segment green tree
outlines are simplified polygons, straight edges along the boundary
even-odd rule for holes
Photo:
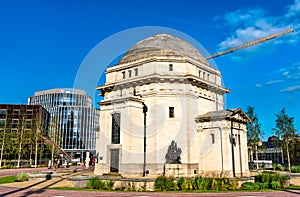
[[[0,130],[1,146],[0,162],[0,169],[2,166],[2,162],[4,157],[5,151],[4,152],[5,146],[5,142],[9,140],[7,136],[8,136],[7,134],[6,121],[4,122],[0,122]]]
[[[251,150],[250,154],[252,158],[252,150],[255,150],[256,154],[257,152],[257,147],[264,135],[264,133],[261,129],[261,125],[259,122],[258,115],[256,114],[253,106],[247,106],[247,110],[246,113],[249,118],[251,121],[246,125],[247,129],[247,144],[251,149]],[[253,158],[252,159],[253,161]]]
[[[275,128],[273,128],[273,130],[274,134],[278,136],[283,142],[283,149],[286,151],[288,163],[288,169],[290,172],[290,155],[289,151],[290,147],[292,141],[294,141],[296,134],[296,130],[294,124],[294,117],[289,117],[284,107],[278,114],[275,114],[276,118],[275,122],[276,122]]]

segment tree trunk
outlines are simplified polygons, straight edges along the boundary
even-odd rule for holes
[[[21,131],[21,137],[19,146],[18,159],[17,164],[17,168],[21,167],[20,166],[21,154],[22,148],[23,134],[23,128]]]
[[[3,135],[2,143],[1,148],[0,164],[0,169],[2,167],[3,153],[5,139],[6,133],[6,127],[5,127]]]
[[[256,155],[256,168],[258,169],[259,168],[258,165],[258,155],[257,144],[256,146],[256,153],[255,151]]]
[[[37,145],[38,139],[37,140],[38,137],[36,133],[35,149],[35,168],[37,168],[37,156],[38,158],[37,154],[38,150],[37,151],[38,147],[38,143]]]
[[[52,145],[51,158],[51,167],[53,167],[54,161],[54,144]]]
[[[30,165],[32,165],[32,143],[30,146],[30,153],[29,157]]]
[[[289,142],[287,142],[287,152],[288,166],[288,170],[290,173],[291,169],[290,164],[290,160],[289,147]]]
[[[20,138],[19,149],[18,153],[17,168],[21,167],[20,166],[21,154],[22,149],[23,135],[24,129],[25,119],[23,116],[22,123],[21,134]]]

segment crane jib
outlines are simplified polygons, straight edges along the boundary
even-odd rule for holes
[[[207,60],[210,59],[224,55],[241,49],[263,42],[273,39],[286,34],[294,32],[294,29],[291,28],[291,29],[277,33],[261,38],[258,39],[244,44],[221,52],[216,53],[210,56],[206,57]]]

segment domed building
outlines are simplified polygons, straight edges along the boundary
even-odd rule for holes
[[[246,124],[249,120],[246,114],[240,109],[225,110],[223,96],[231,91],[222,86],[222,77],[220,71],[212,67],[196,48],[189,43],[179,38],[165,34],[158,34],[140,41],[135,45],[120,59],[116,65],[106,68],[106,83],[96,88],[104,98],[100,103],[100,129],[96,141],[97,162],[94,171],[96,175],[100,175],[112,172],[124,175],[155,175],[192,176],[196,175],[229,177],[238,176],[244,176],[249,173],[248,166]]]

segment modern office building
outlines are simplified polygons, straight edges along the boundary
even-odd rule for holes
[[[61,146],[61,148],[71,155],[72,159],[77,159],[81,161],[86,157],[86,152],[89,152],[89,155],[94,155],[96,146],[96,129],[99,128],[99,110],[93,107],[93,103],[92,98],[88,96],[86,92],[81,90],[75,89],[60,88],[54,89],[36,92],[34,96],[28,98],[28,104],[40,104],[50,112],[51,116],[50,136],[52,140]]]
[[[47,158],[47,146],[43,142],[43,140],[39,137],[40,135],[47,136],[48,129],[50,116],[47,110],[40,105],[9,104],[0,104],[0,167],[3,165],[11,164],[15,166],[21,166],[27,164],[38,165],[45,162]]]
[[[274,164],[279,164],[284,165],[288,162],[285,162],[285,156],[282,145],[282,140],[281,140],[276,136],[270,136],[267,141],[263,141],[262,143],[257,146],[257,153],[254,149],[252,152],[250,147],[249,150],[249,168],[254,169],[256,169],[258,164],[258,168],[272,168],[273,163]]]

